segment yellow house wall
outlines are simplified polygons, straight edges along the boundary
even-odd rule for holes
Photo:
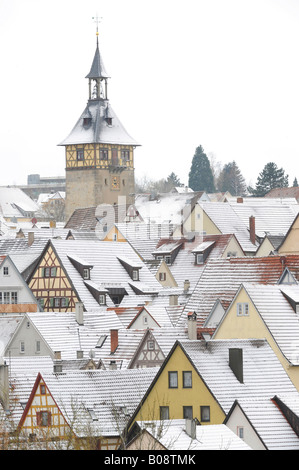
[[[219,327],[216,331],[213,338],[216,339],[248,339],[252,338],[261,339],[266,339],[284,368],[286,372],[299,392],[299,368],[295,366],[291,366],[282,353],[267,327],[262,319],[244,288],[242,288],[236,297]],[[241,303],[245,302],[249,304],[249,316],[237,316],[237,303]]]
[[[269,256],[269,255],[273,249],[273,246],[267,238],[261,243],[261,244],[257,251],[255,256],[258,257],[262,257]]]
[[[244,255],[244,254],[240,246],[234,237],[232,237],[227,246],[222,256],[222,258],[226,258],[227,257],[229,252],[234,252],[236,253],[236,257],[243,257]]]
[[[225,417],[225,415],[220,406],[200,377],[182,350],[180,346],[177,346],[167,363],[157,381],[144,402],[135,419],[136,421],[155,420],[160,420],[160,406],[169,406],[169,419],[183,419],[183,406],[193,406],[193,418],[197,418],[200,422],[200,406],[210,406],[210,422],[206,423],[202,422],[201,424],[222,424]],[[168,371],[178,371],[178,389],[168,389]],[[183,388],[183,371],[192,371],[192,388]]]
[[[117,237],[117,242],[127,242],[126,238],[124,237],[123,236],[115,226],[113,226],[109,231],[106,236],[103,240],[104,241],[115,241],[114,238],[115,233]]]
[[[290,254],[294,254],[298,255],[299,253],[299,219],[297,219],[294,223],[294,224],[279,250],[279,254],[283,254],[285,255]]]

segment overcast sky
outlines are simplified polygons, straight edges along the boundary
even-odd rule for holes
[[[135,152],[136,178],[165,179],[173,170],[186,185],[191,162],[197,146],[202,145],[206,153],[223,164],[235,160],[248,184],[254,185],[265,164],[271,161],[284,168],[291,186],[295,176],[299,179],[298,157],[299,153],[299,4],[298,0],[90,0],[52,0],[48,2],[37,0],[0,0],[1,114],[0,154],[1,158],[0,185],[26,184],[28,174],[38,173],[42,176],[63,176],[65,172],[64,147],[57,146],[70,132],[86,105],[88,97],[88,81],[85,77],[90,69],[96,46],[96,26],[92,19],[97,14],[101,17],[99,43],[105,66],[110,76],[108,94],[113,108],[127,130],[141,145]]]

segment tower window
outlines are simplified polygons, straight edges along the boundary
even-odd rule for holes
[[[100,149],[100,160],[108,160],[108,149]]]
[[[91,123],[91,119],[90,117],[87,117],[83,118],[83,126],[85,127],[89,127]]]
[[[79,148],[78,150],[77,148],[77,161],[83,161],[84,159],[84,150],[83,148]]]
[[[127,149],[123,149],[125,150],[121,150],[121,156],[122,160],[124,163],[129,161],[130,159],[130,151]]]

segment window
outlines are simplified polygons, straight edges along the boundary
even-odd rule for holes
[[[55,277],[57,272],[57,268],[55,267],[45,267],[47,268],[43,268],[43,272],[42,276],[47,278],[50,277]]]
[[[148,324],[148,318],[149,317],[145,316],[143,318],[143,324]]]
[[[183,406],[183,418],[186,419],[193,419],[193,410],[192,406]]]
[[[77,155],[77,161],[83,161],[84,159],[84,149],[82,148],[78,148],[76,153]]]
[[[45,395],[46,393],[46,388],[44,384],[41,384],[40,387],[40,393],[41,395]]]
[[[108,149],[100,149],[100,160],[108,160]]]
[[[60,307],[60,298],[54,298],[54,307]]]
[[[38,426],[47,427],[51,425],[51,413],[48,411],[40,411],[36,413],[37,419],[37,424]]]
[[[169,407],[167,406],[160,406],[160,420],[168,420],[169,418]]]
[[[237,316],[248,316],[249,314],[249,304],[247,303],[237,303]]]
[[[18,302],[18,293],[16,292],[11,292],[11,303],[13,304],[17,304]]]
[[[192,372],[190,371],[183,371],[183,388],[192,388]]]
[[[10,302],[10,292],[4,292],[3,299],[4,304],[9,304]]]
[[[8,276],[9,274],[9,268],[8,267],[4,267],[3,270],[3,274],[4,276]]]
[[[170,388],[178,388],[178,375],[177,371],[170,371],[169,373],[168,371],[169,387]]]
[[[51,277],[55,277],[56,275],[57,268],[55,267],[51,267],[50,274]]]
[[[210,406],[201,406],[200,408],[201,422],[209,422],[210,420]]]
[[[127,149],[123,150],[121,150],[121,156],[123,163],[131,161],[130,160],[130,151]]]
[[[132,272],[132,277],[134,281],[138,281],[139,279],[139,271],[136,269],[135,268]]]
[[[204,260],[203,255],[202,253],[198,253],[196,256],[196,264],[203,264]]]
[[[149,340],[147,344],[148,346],[148,350],[153,350],[155,349],[155,345],[154,341],[150,340]]]
[[[238,425],[237,430],[237,435],[240,437],[238,438],[244,439],[244,429],[243,427],[239,427]]]
[[[100,294],[99,297],[99,304],[102,305],[106,305],[106,295],[104,294]]]
[[[24,341],[20,341],[20,353],[25,353],[25,342]]]
[[[35,343],[35,351],[36,353],[40,353],[40,342],[38,339]]]
[[[162,272],[160,272],[159,275],[159,281],[166,281],[166,273]]]
[[[167,265],[170,265],[171,263],[171,256],[167,255],[166,257],[165,255],[165,261]]]
[[[88,268],[84,268],[83,271],[83,278],[86,279],[90,279],[90,270]]]

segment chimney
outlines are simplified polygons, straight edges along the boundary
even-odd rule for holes
[[[117,368],[117,366],[116,361],[110,361],[109,368],[109,370],[116,370]]]
[[[111,354],[114,354],[118,346],[118,330],[114,329],[111,329],[110,332],[111,350]]]
[[[5,361],[4,362],[2,357],[1,359],[0,370],[0,398],[3,405],[4,411],[9,409],[9,368]]]
[[[243,198],[241,197],[237,197],[237,203],[243,203]]]
[[[187,278],[184,282],[184,293],[187,293],[190,287],[190,282]]]
[[[186,431],[187,435],[192,439],[196,439],[196,420],[194,419],[186,419],[185,421]]]
[[[188,317],[188,339],[191,340],[197,340],[197,316],[195,312],[192,313],[194,314],[189,314]]]
[[[249,221],[250,240],[254,245],[255,243],[255,237],[256,239],[255,232],[255,218],[254,216],[250,216]]]
[[[28,232],[28,245],[29,247],[33,244],[34,240],[34,232]]]
[[[243,350],[238,348],[230,348],[229,351],[229,365],[236,377],[239,381],[241,383],[243,383]]]
[[[83,308],[83,303],[81,302],[76,302],[75,308],[76,320],[79,325],[84,325]]]
[[[169,298],[169,305],[172,306],[178,305],[178,295],[170,295]]]

